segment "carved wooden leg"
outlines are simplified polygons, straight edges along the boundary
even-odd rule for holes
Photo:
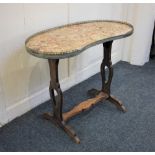
[[[43,115],[45,119],[52,121],[57,127],[59,127],[65,131],[76,143],[80,143],[80,142],[79,138],[78,138],[73,130],[67,125],[63,119],[62,113],[63,99],[63,95],[60,86],[58,76],[58,66],[59,60],[57,59],[53,60],[49,60],[50,75],[51,79],[49,88],[50,96],[52,101],[53,109],[53,114],[49,113],[46,113]]]
[[[106,92],[109,96],[110,94],[110,88],[112,80],[113,75],[113,71],[111,59],[111,55],[112,41],[104,43],[103,42],[104,51],[104,55],[103,62],[102,60],[100,71],[101,69],[102,84],[102,91]],[[106,66],[109,71],[108,78],[109,79],[106,79],[106,75],[105,68]]]
[[[107,42],[103,44],[104,50],[104,58],[101,65],[101,69],[102,83],[102,91],[108,93],[109,97],[109,98],[106,99],[108,100],[115,105],[121,110],[124,112],[127,111],[125,107],[123,106],[122,102],[118,100],[118,99],[111,95],[110,88],[112,80],[113,75],[113,71],[111,59],[111,55],[112,42],[113,41]],[[109,71],[108,80],[106,80],[105,75],[106,74],[105,71],[105,67],[107,67]]]
[[[103,60],[101,64],[101,71],[102,85],[102,89],[100,90],[92,89],[88,91],[88,95],[92,97],[93,97],[100,93],[101,91],[107,94],[108,94],[109,97],[106,99],[108,100],[115,105],[121,110],[125,112],[127,111],[125,107],[123,106],[122,102],[117,99],[113,96],[111,94],[110,88],[112,80],[113,75],[113,71],[111,59],[111,54],[112,42],[114,41],[108,41],[110,42],[103,43],[104,51],[104,56]],[[106,74],[105,70],[106,66],[108,70],[108,77],[106,80]]]

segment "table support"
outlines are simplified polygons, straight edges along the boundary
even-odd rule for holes
[[[110,41],[110,42],[103,43],[104,51],[104,58],[101,65],[101,69],[102,83],[102,90],[100,91],[107,92],[109,96],[107,99],[108,100],[112,103],[116,105],[118,108],[124,112],[126,112],[126,108],[123,106],[122,102],[118,100],[118,99],[111,95],[110,91],[111,81],[112,83],[113,71],[111,59],[111,54],[112,42],[114,41]],[[109,71],[108,79],[107,82],[105,77],[106,75],[105,69],[106,65]]]
[[[63,99],[63,95],[60,87],[58,75],[58,69],[59,59],[51,60],[53,59],[49,60],[50,75],[51,79],[49,89],[50,96],[52,101],[53,109],[53,113],[44,113],[43,116],[46,119],[51,121],[58,127],[59,127],[65,131],[76,143],[80,143],[80,141],[73,129],[71,129],[71,127],[67,125],[66,125],[65,121],[63,121],[62,113]]]
[[[106,100],[110,101],[112,103],[118,107],[118,108],[124,112],[126,111],[126,109],[123,105],[122,102],[117,99],[113,96],[111,95],[110,90],[111,83],[113,75],[113,71],[111,59],[111,54],[112,42],[114,41],[108,41],[110,42],[103,43],[104,51],[104,56],[103,60],[101,64],[101,68],[102,86],[101,90],[99,90],[93,89],[88,91],[88,93],[91,97],[91,98],[78,104],[71,110],[67,112],[63,113],[62,111],[63,99],[63,95],[60,86],[58,76],[58,66],[59,60],[57,59],[49,59],[50,75],[51,78],[49,90],[51,99],[52,99],[53,110],[53,114],[49,113],[46,113],[43,115],[45,119],[51,120],[55,125],[63,129],[76,143],[80,143],[80,141],[76,134],[66,123],[70,118],[90,108],[94,105],[101,101]],[[107,81],[106,76],[105,67],[107,67],[109,72]]]
[[[102,61],[100,70],[102,79],[102,87],[101,91],[94,89],[88,91],[88,95],[91,96],[91,97],[96,95],[100,93],[100,92],[104,92],[108,94],[109,97],[106,99],[108,100],[115,105],[121,110],[124,112],[126,112],[127,111],[125,107],[123,106],[122,102],[117,99],[117,98],[112,95],[111,94],[110,88],[112,80],[113,75],[113,71],[111,57],[112,42],[114,41],[108,41],[110,42],[103,43],[104,51],[103,50],[104,54],[104,57]],[[109,72],[108,77],[108,79],[106,79],[106,74],[105,70],[106,66]]]

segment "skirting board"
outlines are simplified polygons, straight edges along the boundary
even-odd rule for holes
[[[6,121],[0,122],[1,123],[0,126],[2,126],[7,123],[16,118],[20,116],[34,108],[41,104],[50,99],[48,86],[38,92],[20,101],[12,106],[8,107],[6,110],[5,116],[7,117]],[[63,91],[64,91],[81,82],[85,80],[99,72],[100,68],[100,65],[102,60],[99,60],[85,68],[79,72],[75,73],[77,74],[72,75],[69,77],[60,81],[61,86],[62,90]],[[114,64],[121,60],[121,54],[118,52],[113,52],[112,55],[112,60],[113,64]],[[76,78],[77,77],[79,78]]]

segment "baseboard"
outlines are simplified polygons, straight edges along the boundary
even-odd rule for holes
[[[6,114],[7,118],[8,118],[6,122],[0,125],[2,126],[5,124],[18,117],[29,111],[39,105],[50,99],[48,90],[48,86],[40,91],[20,101],[12,106],[8,107],[6,110]],[[95,74],[99,72],[101,60],[99,60],[85,68],[79,72],[61,81],[60,82],[62,90],[63,91],[64,91],[77,84],[87,79]],[[121,56],[120,53],[116,52],[113,52],[112,55],[112,60],[113,64],[114,64],[121,60]]]
[[[6,115],[8,119],[9,120],[5,123],[7,123],[16,118],[20,116],[34,108],[44,102],[48,100],[49,98],[48,88],[45,88],[41,90],[28,97],[27,97],[24,99],[11,106],[9,106],[6,110]]]

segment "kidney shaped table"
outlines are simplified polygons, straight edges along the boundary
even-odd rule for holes
[[[51,77],[49,89],[50,94],[52,101],[53,109],[53,113],[46,113],[43,115],[45,119],[52,121],[56,126],[64,130],[76,143],[81,143],[78,137],[72,128],[65,123],[72,117],[88,109],[94,105],[101,101],[108,100],[115,105],[121,110],[125,113],[126,109],[120,101],[110,94],[110,90],[111,80],[112,82],[113,71],[111,59],[111,55],[112,41],[118,39],[123,38],[129,36],[133,33],[133,26],[125,22],[116,21],[100,20],[96,20],[94,21],[90,21],[74,23],[53,28],[37,33],[31,36],[27,39],[25,43],[26,49],[29,53],[37,57],[48,59],[50,71],[50,77]],[[96,45],[103,43],[103,49],[104,55],[103,60],[101,64],[100,70],[102,79],[102,85],[101,90],[92,89],[88,91],[90,98],[78,104],[69,111],[64,113],[62,109],[63,107],[63,94],[60,87],[58,75],[58,67],[59,59],[67,58],[75,56],[79,54],[84,51],[84,50]],[[105,67],[107,67],[109,71],[108,74],[108,78],[106,79]],[[95,55],[98,53],[94,53]]]

